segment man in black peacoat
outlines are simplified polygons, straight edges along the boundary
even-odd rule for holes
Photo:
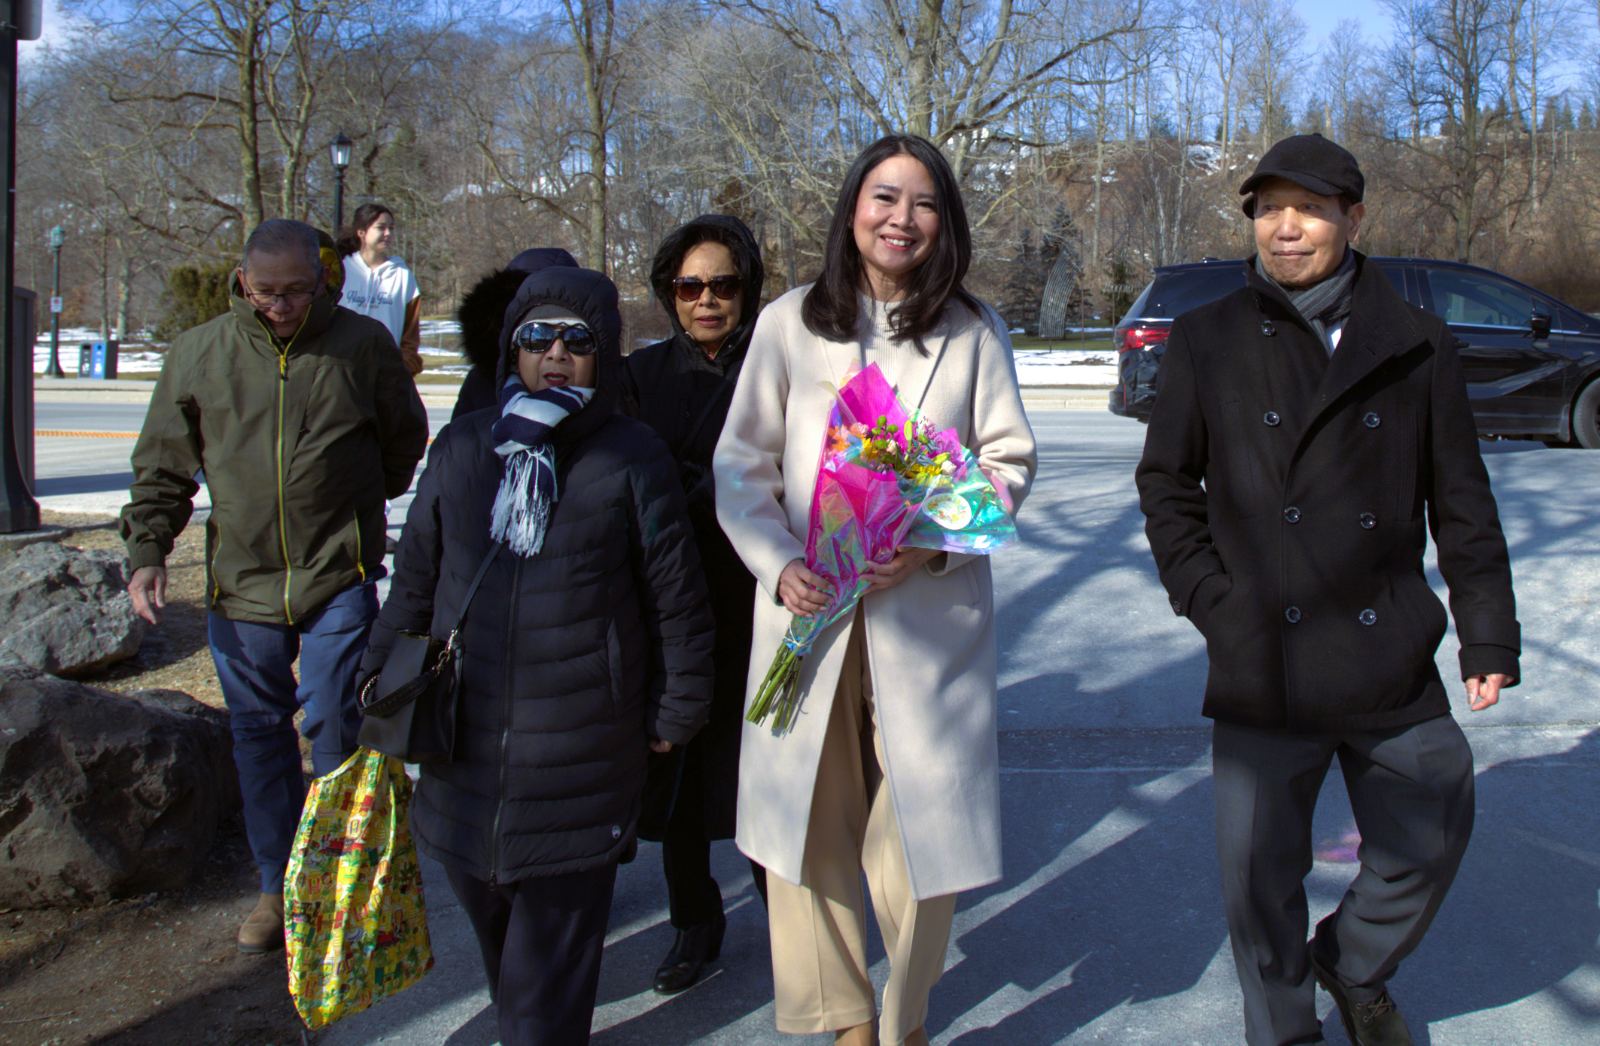
[[[1354,156],[1316,135],[1278,142],[1241,189],[1259,246],[1243,290],[1178,318],[1169,340],[1137,482],[1149,540],[1174,612],[1188,617],[1206,638],[1210,666],[1203,713],[1212,718],[1218,847],[1224,895],[1251,1045],[1320,1041],[1313,977],[1333,995],[1354,1043],[1411,1042],[1384,984],[1419,942],[1453,879],[1470,834],[1473,813],[1472,754],[1454,718],[1433,658],[1446,629],[1445,612],[1423,575],[1423,552],[1431,530],[1461,643],[1460,668],[1472,710],[1487,708],[1517,679],[1520,647],[1508,557],[1452,338],[1442,321],[1405,303],[1379,268],[1351,248],[1363,215],[1363,184]],[[1360,870],[1337,910],[1320,923],[1309,945],[1303,879],[1312,866],[1310,826],[1317,793],[1337,754],[1362,840]]]

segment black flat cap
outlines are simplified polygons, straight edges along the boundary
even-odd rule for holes
[[[1238,192],[1246,197],[1241,206],[1246,216],[1253,217],[1254,193],[1261,183],[1271,178],[1283,178],[1320,195],[1345,197],[1352,202],[1361,202],[1364,192],[1364,179],[1354,155],[1319,134],[1289,136],[1277,142],[1263,155],[1254,173],[1241,186]]]

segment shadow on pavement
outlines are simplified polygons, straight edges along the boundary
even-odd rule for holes
[[[669,997],[655,995],[651,988],[656,968],[672,946],[675,934],[667,919],[658,844],[641,845],[637,863],[644,874],[628,883],[613,913],[613,925],[629,917],[650,925],[608,944],[599,987],[599,1004],[626,1002],[631,1008],[650,1007],[594,1032],[591,1041],[597,1046],[697,1042],[729,1029],[770,1004],[773,996],[767,923],[764,910],[749,877],[747,864],[728,841],[713,845],[713,872],[722,888],[728,923],[720,955],[693,988]],[[767,1025],[762,1041],[778,1041],[782,1038]]]
[[[1005,879],[963,897],[955,919],[953,962],[933,994],[927,1029],[941,1040],[977,1046],[1065,1041],[1236,1041],[1243,1036],[1215,864],[1208,724],[1198,716],[1206,666],[1200,642],[1176,625],[1157,586],[1131,484],[1136,450],[1092,445],[1042,453],[1041,470],[1127,468],[1127,484],[1087,489],[1041,488],[1023,515],[1026,555],[1000,564],[1001,705]],[[1561,754],[1503,761],[1479,773],[1477,831],[1455,887],[1423,947],[1394,982],[1417,1042],[1563,1042],[1583,1039],[1523,1025],[1496,1035],[1488,1011],[1545,993],[1571,1030],[1600,1022],[1595,992],[1573,990],[1568,977],[1597,963],[1600,874],[1600,730]],[[772,1002],[765,922],[735,853],[721,843],[713,862],[731,907],[723,955],[700,986],[667,1000],[649,995],[651,974],[671,943],[656,847],[647,846],[619,879],[613,927],[627,927],[607,949],[599,998],[613,1022],[594,1033],[596,1044],[783,1041],[760,1012]],[[1518,572],[1555,569],[1588,549],[1589,517],[1550,495],[1571,488],[1571,472],[1527,445],[1493,444],[1485,452],[1529,467],[1495,476]],[[476,1046],[495,1037],[493,1014],[472,999],[484,989],[471,941],[415,991],[462,1022],[445,1041]],[[1559,666],[1570,681],[1591,676],[1592,645],[1574,639],[1583,629],[1528,628],[1528,642],[1546,671]],[[1338,898],[1353,868],[1322,859],[1307,884],[1314,919]],[[1350,824],[1339,775],[1328,780],[1315,832],[1319,841],[1340,840]],[[400,1027],[397,1012],[367,1024],[368,1041]],[[872,928],[869,958],[881,968],[882,949]],[[1330,1042],[1343,1042],[1336,1017],[1327,1024]],[[1449,1040],[1427,1026],[1452,1021]]]
[[[495,1009],[491,1004],[486,1006],[443,1041],[443,1046],[493,1046],[500,1041]]]
[[[1120,1006],[1178,994],[1194,987],[1225,941],[1213,851],[1208,729],[1139,731],[1029,731],[1002,735],[1005,834],[1006,880],[965,898],[956,925],[978,919],[953,942],[965,956],[946,973],[934,995],[928,1030],[969,1046],[1058,1042]],[[1046,679],[1029,685],[1069,685]]]
[[[1600,965],[1600,906],[1600,811],[1594,799],[1600,792],[1600,731],[1590,731],[1570,751],[1500,763],[1477,775],[1477,818],[1472,841],[1455,884],[1424,944],[1400,974],[1396,994],[1416,1034],[1430,1023],[1490,1010],[1545,992],[1573,1025],[1595,1027],[1600,1011],[1592,990],[1571,990],[1561,983],[1573,973]],[[1491,1041],[1555,1042],[1561,1039],[1532,1027],[1507,1028]]]

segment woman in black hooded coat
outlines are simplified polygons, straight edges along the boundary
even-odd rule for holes
[[[740,220],[723,215],[702,215],[671,233],[659,245],[651,271],[651,286],[673,325],[674,336],[625,357],[626,409],[655,429],[667,444],[678,467],[709,591],[716,627],[714,696],[708,725],[683,752],[654,759],[641,835],[661,839],[672,926],[678,931],[674,945],[656,973],[654,988],[665,995],[690,987],[718,953],[725,926],[720,889],[710,871],[710,842],[734,836],[740,737],[750,646],[755,581],[723,534],[716,518],[711,462],[759,309],[764,273],[757,241]],[[750,862],[756,886],[764,895],[764,870]]]
[[[397,550],[393,579],[357,678],[369,679],[386,660],[398,630],[447,636],[486,555],[494,556],[461,626],[462,667],[453,758],[422,767],[411,813],[419,849],[441,863],[476,932],[505,1043],[586,1043],[617,865],[633,855],[647,753],[687,744],[705,720],[710,698],[713,630],[695,544],[668,450],[648,427],[617,412],[622,380],[616,287],[602,273],[553,266],[526,278],[505,313],[498,370],[503,409],[476,411],[442,428],[432,447]]]

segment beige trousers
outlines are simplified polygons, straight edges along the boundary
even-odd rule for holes
[[[825,733],[802,865],[802,886],[768,874],[768,912],[775,987],[776,1026],[780,1032],[803,1034],[843,1030],[874,1019],[874,990],[868,974],[863,871],[890,965],[880,1020],[880,1042],[897,1046],[925,1023],[929,993],[943,972],[957,895],[953,894],[917,901],[912,897],[904,850],[889,788],[883,786],[882,753],[864,644],[862,620],[858,610],[847,647],[846,660]]]

